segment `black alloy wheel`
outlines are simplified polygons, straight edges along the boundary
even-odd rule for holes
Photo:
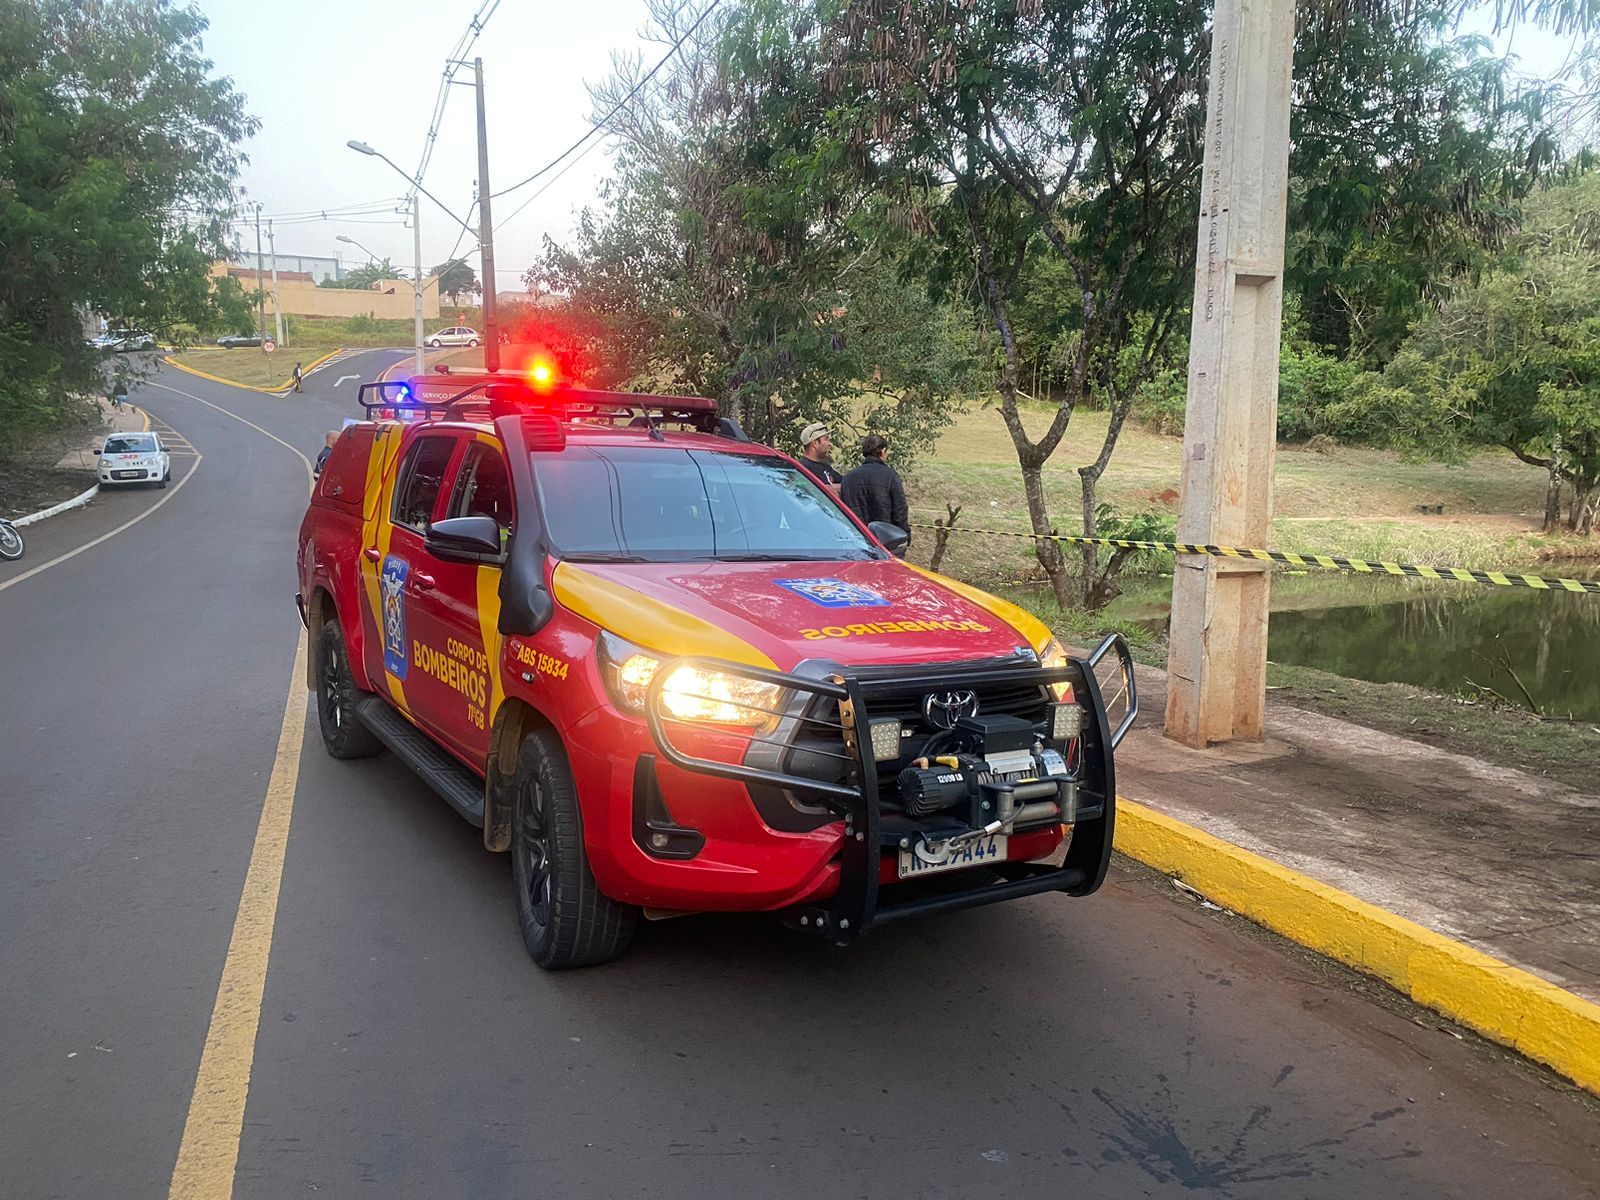
[[[589,866],[583,842],[582,819],[575,782],[562,744],[554,731],[546,730],[529,736],[522,745],[512,786],[512,865],[519,925],[527,951],[539,966],[554,970],[599,964],[618,956],[632,940],[639,910],[612,900],[599,890]]]
[[[317,668],[317,711],[320,730],[326,750],[333,758],[348,759],[369,757],[382,750],[382,743],[361,721],[354,708],[362,693],[354,682],[341,629],[336,620],[330,620],[323,625]]]

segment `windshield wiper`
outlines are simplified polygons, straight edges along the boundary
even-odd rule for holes
[[[716,554],[711,561],[726,562],[809,562],[841,561],[838,557],[831,555],[810,555],[787,553],[749,553],[745,554]]]
[[[604,562],[643,563],[656,561],[642,555],[623,552],[590,552],[564,555],[566,561],[582,563],[587,562]]]

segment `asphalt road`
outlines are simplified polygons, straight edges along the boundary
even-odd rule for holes
[[[1120,867],[1093,899],[1042,898],[885,929],[847,952],[816,946],[761,919],[685,919],[644,927],[628,957],[603,968],[552,976],[531,966],[518,940],[506,862],[391,758],[341,764],[324,755],[312,720],[304,737],[233,1189],[238,1198],[591,1196],[1020,1197],[1568,1197],[1600,1195],[1600,1121],[1594,1108],[1512,1057],[1444,1030],[1380,990],[1180,898],[1162,882]],[[368,376],[400,355],[378,352],[313,375],[305,395],[274,399],[167,370],[133,398],[191,443],[168,489],[108,494],[89,509],[30,528],[28,557],[0,568],[0,719],[7,734],[0,798],[0,1198],[135,1199],[168,1195],[195,1087],[278,744],[299,630],[292,606],[294,542],[306,495],[306,457],[354,406],[353,370]]]

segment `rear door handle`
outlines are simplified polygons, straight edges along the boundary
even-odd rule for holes
[[[375,547],[368,547],[363,550],[363,554],[368,560],[376,562],[380,560],[382,555],[379,549]]]
[[[414,572],[411,577],[414,581],[418,589],[425,591],[434,589],[436,582],[434,577],[428,574],[420,572]]]

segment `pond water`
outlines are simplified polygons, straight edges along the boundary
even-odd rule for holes
[[[1469,692],[1488,687],[1520,706],[1524,687],[1544,714],[1600,721],[1600,594],[1563,593],[1463,584],[1440,584],[1333,574],[1325,576],[1274,576],[1268,655],[1274,661],[1376,682],[1404,682],[1443,692]],[[1110,615],[1143,621],[1163,630],[1170,601],[1170,579],[1142,579],[1112,606]],[[1550,574],[1576,575],[1570,569]]]

